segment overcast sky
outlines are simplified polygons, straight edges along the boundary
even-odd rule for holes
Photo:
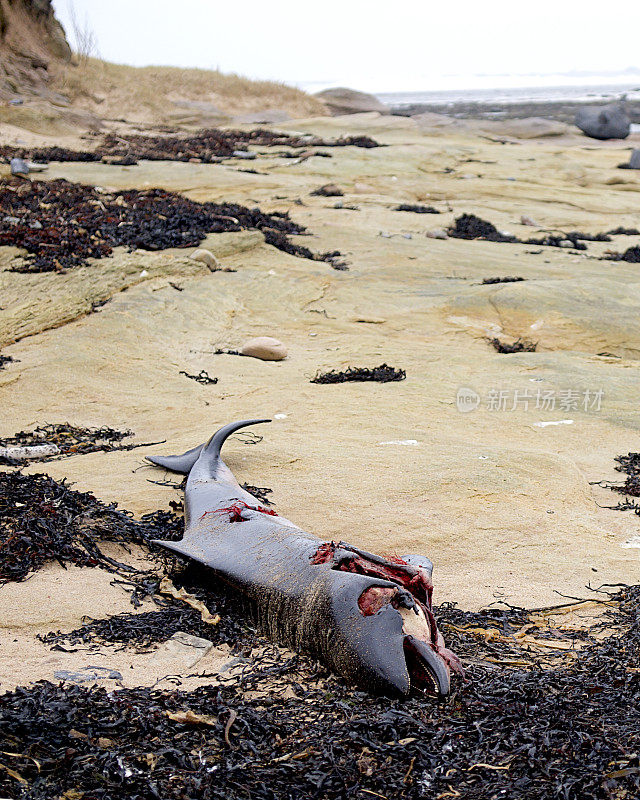
[[[280,80],[312,89],[341,84],[367,91],[406,91],[510,83],[502,78],[471,78],[475,75],[566,73],[573,70],[612,73],[640,65],[637,0],[610,0],[596,10],[593,5],[566,0],[500,0],[460,0],[437,3],[427,0],[367,1],[355,0],[323,0],[314,3],[301,0],[243,0],[239,2],[203,0],[54,0],[54,7],[72,42],[71,5],[81,26],[89,26],[95,33],[101,58],[136,65],[163,64],[217,68],[255,78]],[[521,81],[536,86],[536,78]]]

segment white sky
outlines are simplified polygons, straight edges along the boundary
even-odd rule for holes
[[[367,91],[412,91],[482,85],[499,86],[515,83],[503,78],[471,79],[475,75],[514,75],[564,73],[575,70],[612,74],[640,64],[638,0],[608,0],[605,6],[570,0],[460,0],[444,2],[425,0],[280,0],[53,0],[56,12],[73,43],[70,8],[73,4],[78,21],[94,30],[102,59],[137,65],[161,64],[215,68],[256,78],[280,80],[313,89],[340,84]],[[539,80],[514,81],[536,85]]]

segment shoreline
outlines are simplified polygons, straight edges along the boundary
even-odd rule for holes
[[[435,113],[458,119],[502,120],[507,119],[521,119],[531,117],[541,117],[560,122],[572,124],[578,110],[587,106],[604,106],[613,103],[615,99],[595,100],[586,99],[582,101],[575,100],[539,101],[530,100],[516,101],[500,100],[492,101],[472,100],[466,101],[401,103],[389,106],[393,116],[411,117],[424,113]],[[640,124],[640,100],[626,100],[625,105],[632,123]]]

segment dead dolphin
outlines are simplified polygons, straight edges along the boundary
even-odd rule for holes
[[[459,661],[445,646],[432,611],[432,563],[425,557],[383,558],[342,542],[323,541],[307,533],[263,505],[240,486],[220,457],[220,448],[228,436],[242,427],[269,421],[256,419],[234,422],[218,430],[208,442],[180,456],[150,457],[149,462],[188,475],[185,493],[185,535],[180,542],[160,541],[156,543],[208,566],[217,576],[243,593],[259,627],[273,640],[317,658],[350,682],[378,693],[407,696],[411,689],[446,697],[450,691],[450,668],[461,672]]]

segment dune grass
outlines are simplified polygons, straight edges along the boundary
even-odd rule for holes
[[[301,117],[327,114],[323,104],[301,90],[276,82],[251,80],[235,74],[224,74],[218,71],[172,67],[135,67],[89,58],[77,66],[57,65],[52,88],[69,98],[71,102],[103,117],[124,117],[130,120],[152,122],[171,121],[171,115],[178,117],[192,111],[201,112],[202,108],[189,107],[189,103],[210,104],[212,113],[219,109],[221,116],[232,116],[273,108],[281,109],[293,117]]]

